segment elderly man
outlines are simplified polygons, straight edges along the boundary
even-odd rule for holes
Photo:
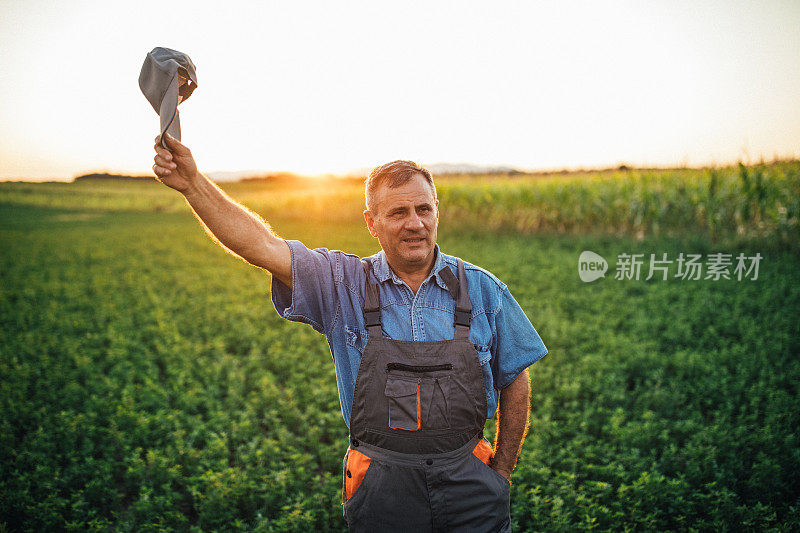
[[[527,367],[548,353],[546,347],[507,287],[489,272],[440,251],[437,242],[439,203],[430,172],[409,161],[396,161],[374,169],[367,179],[365,221],[370,234],[379,240],[381,252],[365,258],[323,248],[309,251],[300,241],[279,239],[261,218],[239,205],[199,172],[188,148],[169,136],[167,151],[156,140],[154,172],[161,182],[181,192],[210,233],[224,246],[248,262],[272,273],[272,299],[277,312],[286,319],[308,323],[327,338],[334,361],[343,417],[350,430],[350,444],[343,460],[343,512],[351,531],[510,531],[510,477],[528,425],[530,396]],[[484,423],[498,411],[496,449],[483,437]]]

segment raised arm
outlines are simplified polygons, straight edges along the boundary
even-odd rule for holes
[[[199,172],[189,148],[167,135],[168,150],[164,149],[156,138],[153,170],[160,182],[182,193],[211,238],[229,251],[253,265],[268,270],[271,274],[291,288],[292,284],[291,257],[289,248],[285,241],[275,236],[270,227],[260,216],[233,200],[215,184]]]

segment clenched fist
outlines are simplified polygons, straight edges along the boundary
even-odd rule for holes
[[[154,148],[156,152],[154,159],[155,163],[152,168],[158,180],[170,187],[180,192],[186,192],[199,177],[197,167],[190,150],[184,145],[165,132],[166,143],[169,150],[162,147],[160,141],[160,136],[156,137]]]

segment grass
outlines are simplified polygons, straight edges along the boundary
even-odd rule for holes
[[[310,327],[280,320],[269,302],[269,274],[232,258],[211,242],[178,195],[157,184],[1,184],[0,189],[0,325],[0,530],[341,531],[341,462],[347,443],[328,346]],[[761,187],[772,192],[749,203],[732,192],[745,183],[740,168],[718,173],[712,193],[717,202],[714,228],[670,221],[659,206],[692,188],[708,192],[710,182],[682,187],[676,176],[654,179],[621,202],[629,211],[601,211],[613,192],[643,181],[642,177],[491,181],[478,179],[459,184],[442,180],[441,249],[488,268],[507,283],[546,343],[550,354],[530,368],[533,388],[531,426],[512,480],[512,519],[516,531],[633,530],[797,530],[800,488],[794,472],[800,461],[800,371],[797,309],[800,305],[800,259],[789,241],[795,219],[787,215],[785,236],[769,213],[792,208],[775,176],[796,176],[792,169],[762,169]],[[365,255],[378,249],[360,221],[360,187],[309,183],[298,190],[287,185],[231,184],[225,190],[262,214],[282,236]],[[577,277],[577,257],[583,249],[595,251],[612,263],[621,253],[762,253],[759,280],[601,280],[585,284]],[[547,198],[559,212],[552,220],[583,220],[573,227],[535,227],[524,221]],[[638,227],[631,202],[660,183],[660,196],[646,201]],[[752,168],[747,168],[750,190],[758,191]],[[609,220],[606,229],[590,227],[596,218]],[[736,207],[742,209],[743,232],[737,229]]]

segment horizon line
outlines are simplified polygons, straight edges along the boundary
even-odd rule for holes
[[[480,164],[461,162],[457,163],[441,162],[420,164],[423,168],[438,167],[469,167],[473,170],[463,171],[459,170],[431,172],[435,175],[476,175],[509,174],[532,175],[564,174],[621,170],[698,170],[718,168],[726,168],[739,165],[750,166],[796,161],[800,160],[797,155],[781,156],[775,154],[768,160],[762,154],[756,161],[752,158],[738,158],[734,161],[714,161],[690,165],[684,162],[670,165],[636,165],[623,161],[611,165],[545,167],[531,168],[502,164]],[[236,181],[252,177],[287,176],[302,178],[345,178],[366,177],[373,167],[363,167],[341,172],[303,173],[284,169],[280,170],[257,169],[200,171],[215,181]],[[128,171],[104,168],[87,170],[69,177],[0,177],[0,182],[74,182],[77,178],[90,175],[101,174],[139,178],[155,179],[155,174],[142,174]],[[231,175],[231,179],[220,179],[211,176]]]

